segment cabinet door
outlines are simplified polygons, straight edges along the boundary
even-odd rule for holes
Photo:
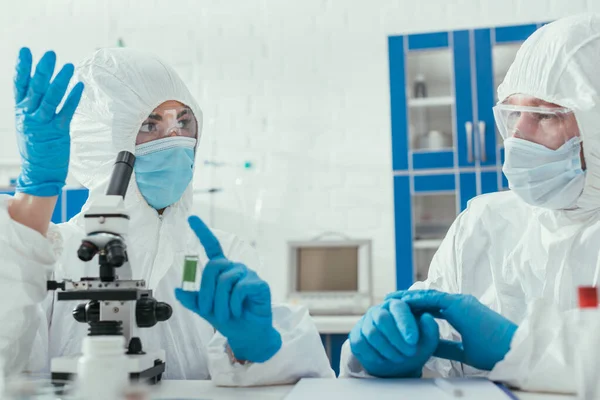
[[[409,169],[414,170],[454,168],[455,162],[455,131],[453,121],[454,116],[453,75],[451,40],[448,32],[438,32],[425,34],[407,35],[405,45],[405,81],[404,94],[406,98],[408,125],[407,138],[409,153]]]
[[[413,240],[412,229],[411,197],[410,182],[410,177],[406,175],[402,176],[394,176],[394,207],[395,229],[396,270],[396,287],[398,290],[407,289],[413,282],[413,253],[412,244]]]
[[[474,31],[475,54],[475,63],[477,74],[477,106],[474,124],[476,132],[476,152],[480,165],[485,166],[494,166],[497,162],[497,140],[495,124],[492,108],[495,104],[497,83],[494,78],[494,73],[492,57],[491,29],[478,29]]]
[[[454,171],[442,174],[415,175],[411,177],[413,190],[411,198],[413,227],[413,267],[415,280],[422,280],[426,279],[431,261],[457,214],[457,195],[459,182]]]
[[[395,228],[396,270],[396,286],[399,290],[408,288],[416,280],[422,280],[426,278],[431,260],[450,226],[456,217],[457,209],[457,178],[454,173],[450,172],[446,174],[435,174],[409,175],[398,173],[394,178]]]
[[[458,163],[460,167],[469,167],[474,166],[476,161],[474,141],[475,129],[473,122],[472,78],[471,57],[470,32],[466,30],[453,32],[453,45],[454,73],[455,77],[454,84],[454,89],[456,101],[456,122]]]
[[[394,171],[399,171],[408,170],[408,124],[407,109],[405,91],[406,84],[405,73],[405,53],[404,48],[405,36],[390,36],[388,40],[389,74],[390,96],[391,127],[392,141],[392,162]]]
[[[485,171],[481,171],[480,175],[481,185],[481,194],[496,192],[500,190],[498,175],[498,170],[487,170]],[[500,173],[501,175],[501,170]]]

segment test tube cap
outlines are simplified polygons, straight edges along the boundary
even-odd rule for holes
[[[579,286],[578,289],[578,296],[579,308],[598,308],[598,299],[597,288],[593,286]]]

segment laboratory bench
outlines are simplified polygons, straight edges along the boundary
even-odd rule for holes
[[[156,390],[152,397],[156,399],[208,399],[219,400],[238,399],[242,398],[248,400],[258,399],[263,400],[283,400],[293,388],[295,385],[287,385],[263,387],[245,388],[233,388],[217,387],[213,385],[211,381],[182,381],[166,380],[157,385]],[[519,400],[564,400],[575,399],[575,396],[549,394],[518,392],[512,392]]]
[[[363,315],[314,315],[312,318],[318,330],[321,335],[327,335],[340,334],[347,335]]]

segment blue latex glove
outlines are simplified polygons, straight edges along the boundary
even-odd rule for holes
[[[243,264],[230,261],[224,256],[220,243],[207,226],[197,216],[191,216],[188,221],[204,248],[209,260],[203,271],[200,289],[198,292],[189,292],[178,288],[175,292],[176,297],[185,307],[199,315],[206,320],[226,338],[235,357],[240,361],[265,362],[278,352],[282,344],[281,336],[272,323],[272,314],[271,295],[269,285]]]
[[[510,349],[510,344],[517,327],[514,323],[479,302],[473,295],[450,294],[432,290],[418,290],[416,291],[401,291],[390,294],[387,298],[401,299],[408,304],[414,313],[428,312],[436,318],[444,319],[453,326],[462,338],[462,342],[456,342],[441,339],[434,356],[460,362],[482,370],[492,370],[496,363],[502,360]]]
[[[371,308],[367,312],[352,330],[349,336],[350,347],[354,355],[369,374],[380,377],[420,377],[422,368],[432,355],[438,345],[439,339],[439,327],[431,315],[425,314],[415,317],[407,304],[400,300],[391,299]]]
[[[37,65],[35,73],[31,78],[32,56],[29,48],[21,48],[17,62],[14,83],[16,129],[18,146],[22,161],[21,172],[17,181],[16,191],[42,197],[56,196],[60,193],[67,177],[70,151],[70,139],[69,132],[71,120],[81,98],[83,87],[81,82],[77,83],[70,92],[60,111],[56,112],[59,105],[64,97],[74,72],[73,64],[65,64],[50,84],[50,81],[55,69],[56,57],[54,52],[46,52]]]

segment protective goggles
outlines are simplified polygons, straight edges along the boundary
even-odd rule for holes
[[[574,137],[579,137],[579,131],[575,116],[572,110],[559,107],[555,108],[551,107],[534,107],[505,104],[497,104],[493,109],[495,119],[498,130],[504,140],[511,137],[515,137],[539,144],[553,150],[557,149]]]
[[[136,144],[140,144],[163,138],[179,136],[183,137],[196,138],[198,129],[196,119],[191,109],[185,106],[173,109],[157,109],[152,112],[142,124],[139,130],[137,137]]]

